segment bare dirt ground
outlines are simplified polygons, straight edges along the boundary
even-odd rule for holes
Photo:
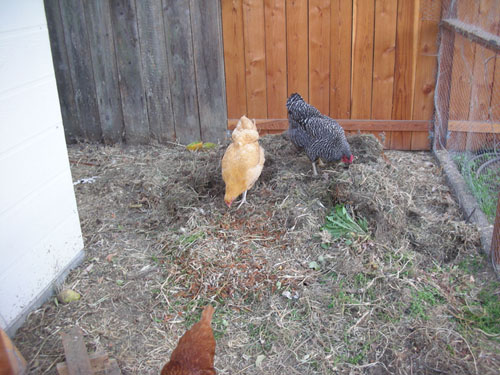
[[[55,374],[55,364],[64,360],[60,332],[74,325],[83,329],[89,352],[101,350],[117,359],[123,374],[158,374],[183,332],[199,318],[203,306],[210,302],[216,309],[213,324],[217,343],[215,363],[218,374],[497,374],[500,367],[500,325],[489,306],[497,307],[499,289],[487,260],[478,254],[478,234],[474,227],[464,222],[437,164],[429,153],[382,152],[374,137],[356,136],[350,138],[356,162],[347,170],[339,164],[321,166],[319,176],[313,178],[311,164],[305,155],[296,152],[285,136],[264,136],[260,142],[266,150],[266,163],[260,179],[247,196],[249,204],[229,209],[224,205],[220,163],[226,145],[193,152],[180,145],[157,147],[114,147],[84,144],[68,146],[74,181],[95,176],[94,182],[75,185],[86,251],[86,261],[69,275],[64,286],[80,292],[82,299],[65,305],[51,300],[32,313],[13,340],[30,363],[31,374]],[[367,219],[370,235],[336,239],[321,229],[335,204],[343,204],[354,217]]]

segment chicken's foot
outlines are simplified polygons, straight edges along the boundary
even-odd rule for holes
[[[316,176],[318,175],[316,167],[316,161],[312,162],[313,171],[313,175]]]
[[[242,200],[241,201],[237,208],[238,209],[245,203],[247,203],[246,199],[247,191],[246,189],[243,194]]]

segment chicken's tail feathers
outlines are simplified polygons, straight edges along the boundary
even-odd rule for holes
[[[215,310],[213,306],[211,305],[207,305],[202,312],[201,321],[204,321],[210,324],[212,319],[213,314]]]

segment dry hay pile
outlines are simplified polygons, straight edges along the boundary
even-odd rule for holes
[[[63,359],[58,333],[74,323],[84,330],[89,350],[104,350],[117,359],[124,374],[157,374],[182,334],[200,315],[201,307],[210,302],[216,307],[213,324],[217,340],[216,365],[219,374],[413,373],[491,373],[500,360],[493,350],[476,349],[482,342],[479,337],[467,338],[457,330],[457,298],[451,286],[467,282],[455,265],[467,259],[476,259],[477,232],[463,222],[437,165],[428,153],[388,152],[384,155],[374,136],[357,135],[349,138],[356,161],[348,170],[337,164],[320,167],[320,176],[313,178],[310,160],[293,148],[285,136],[265,136],[260,141],[266,151],[266,163],[260,179],[247,196],[248,204],[238,210],[224,206],[220,162],[226,146],[191,152],[182,146],[121,148],[81,144],[68,148],[74,180],[95,176],[95,182],[75,185],[87,255],[85,263],[71,274],[65,285],[82,293],[81,301],[67,305],[48,303],[32,314],[16,336],[16,343],[30,361],[32,374],[53,373],[55,364]],[[372,235],[367,239],[332,239],[321,229],[326,216],[337,202],[349,206],[356,216],[367,218]]]

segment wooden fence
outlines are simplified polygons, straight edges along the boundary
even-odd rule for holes
[[[442,22],[443,35],[441,46],[438,104],[436,110],[440,115],[436,124],[436,147],[459,151],[467,150],[472,151],[493,149],[500,140],[500,2],[482,0],[478,1],[456,0],[450,3]]]
[[[282,132],[288,127],[285,103],[288,95],[296,91],[323,112],[337,119],[348,132],[363,131],[385,136],[386,148],[413,150],[429,149],[429,129],[433,113],[438,28],[442,0],[147,0],[45,0],[49,29],[66,133],[69,140],[77,138],[108,142],[146,143],[153,139],[163,143],[176,139],[183,144],[197,140],[218,140],[243,114],[256,119],[262,133]]]
[[[193,0],[150,0],[146,1],[124,0],[45,0],[45,6],[64,124],[68,141],[80,139],[110,143],[125,141],[129,143],[149,143],[152,139],[162,143],[177,140],[183,144],[196,140],[217,141],[224,137],[227,125],[220,4],[218,0],[203,1]]]
[[[222,0],[222,14],[228,119],[229,128],[233,127],[237,118],[244,113],[256,119],[263,131],[278,132],[287,128],[285,103],[287,95],[298,92],[321,111],[339,120],[348,132],[360,130],[379,134],[385,131],[385,146],[389,148],[412,150],[429,149],[428,129],[433,113],[433,101],[437,60],[437,40],[441,6],[441,0]]]

